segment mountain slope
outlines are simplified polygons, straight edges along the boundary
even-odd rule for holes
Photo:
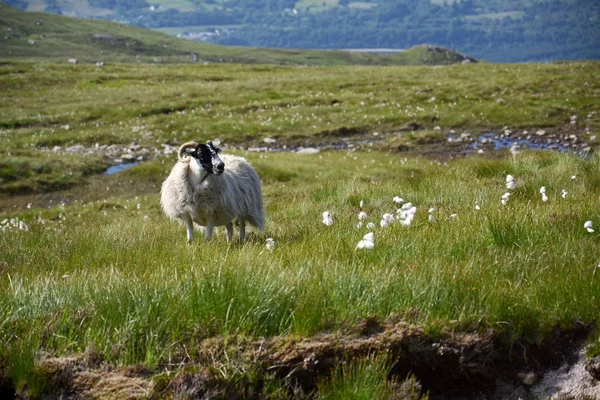
[[[217,62],[292,64],[319,65],[396,65],[449,64],[464,61],[467,57],[443,48],[441,55],[432,56],[433,52],[418,48],[392,55],[335,51],[282,50],[270,49],[255,49],[243,47],[220,46],[181,39],[161,33],[128,25],[105,21],[73,18],[38,12],[25,12],[0,3],[0,31],[4,34],[0,39],[0,57],[39,58],[61,61],[73,58],[81,62],[174,62],[181,63],[198,61]]]
[[[193,37],[212,43],[267,48],[300,48],[323,49],[363,48],[407,48],[424,43],[440,45],[482,59],[505,62],[524,61],[544,61],[562,59],[600,59],[600,2],[596,0],[329,0],[322,1],[312,0],[121,0],[4,0],[28,10],[44,10],[82,17],[105,18],[154,29],[167,29],[174,34],[188,33]]]

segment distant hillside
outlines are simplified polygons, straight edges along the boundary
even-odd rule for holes
[[[450,50],[437,47],[419,46],[404,52],[387,55],[339,51],[318,51],[255,49],[243,47],[221,46],[181,39],[161,33],[128,25],[105,21],[73,18],[40,12],[25,12],[0,3],[0,58],[43,58],[65,62],[69,59],[75,59],[79,62],[174,62],[178,63],[195,62],[221,62],[326,65],[403,65],[448,64],[475,60]]]
[[[109,19],[143,27],[162,30],[166,32],[212,43],[268,48],[306,48],[315,49],[382,48],[406,49],[422,43],[434,44],[454,49],[477,58],[500,62],[543,61],[563,59],[600,59],[600,1],[595,0],[315,0],[37,0],[3,0],[8,3],[29,11],[45,11],[80,17]]]

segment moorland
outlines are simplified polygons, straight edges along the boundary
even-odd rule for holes
[[[0,395],[27,398],[383,398],[450,398],[456,395],[489,397],[550,396],[542,386],[547,374],[582,357],[588,379],[598,375],[600,266],[600,160],[596,154],[600,129],[598,63],[585,61],[542,64],[504,64],[476,63],[435,66],[304,65],[122,62],[68,64],[64,59],[7,57],[0,64]],[[224,152],[246,156],[261,176],[267,219],[265,232],[249,231],[245,245],[227,244],[221,231],[209,242],[186,243],[184,227],[165,218],[159,204],[160,187],[175,162],[178,145],[189,140],[218,142]],[[409,201],[417,209],[410,224],[398,222],[401,207]],[[375,239],[372,250],[356,246],[369,231]],[[332,214],[333,225],[323,225],[323,211]],[[384,213],[394,215],[394,222],[381,224]],[[110,175],[105,172],[116,165],[127,169]]]

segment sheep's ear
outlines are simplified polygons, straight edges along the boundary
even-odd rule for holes
[[[184,153],[189,156],[193,156],[196,152],[196,148],[190,147],[184,149]]]

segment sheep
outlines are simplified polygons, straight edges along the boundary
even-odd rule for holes
[[[240,229],[239,240],[242,245],[245,238],[245,226],[247,221],[262,232],[265,219],[260,179],[257,173],[245,158],[232,155],[218,156],[219,150],[210,141],[206,144],[199,144],[195,142],[186,142],[178,150],[178,161],[161,187],[161,205],[164,212],[170,219],[182,221],[186,226],[188,243],[193,242],[193,223],[204,226],[206,240],[210,240],[215,226],[226,226],[228,243],[233,237],[233,220],[237,219]]]

